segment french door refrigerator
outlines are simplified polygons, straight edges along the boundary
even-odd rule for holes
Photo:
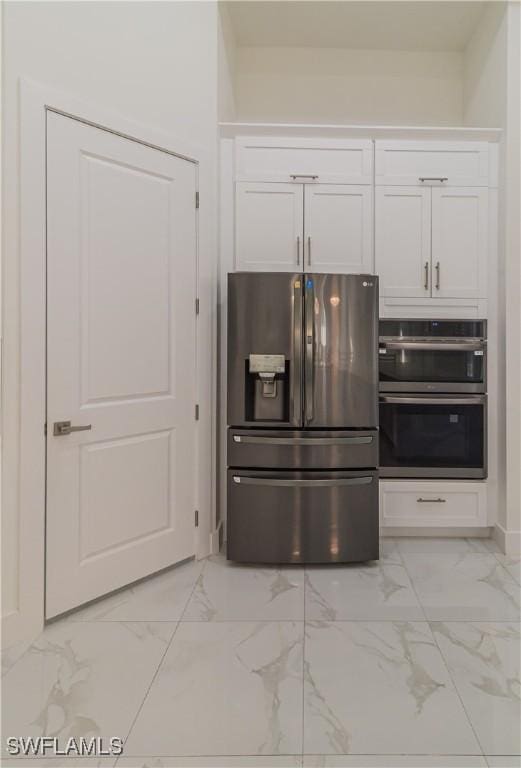
[[[242,562],[291,563],[353,562],[379,558],[378,471],[378,277],[367,275],[238,272],[228,275],[228,421],[227,452],[228,478],[227,558]]]

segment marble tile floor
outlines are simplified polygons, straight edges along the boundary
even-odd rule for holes
[[[33,644],[6,649],[2,656],[2,766],[44,765],[50,768],[85,764],[126,768],[369,768],[460,768],[521,766],[520,649],[520,598],[519,559],[503,556],[489,539],[382,539],[381,561],[364,565],[269,568],[229,564],[222,555],[177,567],[51,623]],[[14,758],[6,755],[6,737],[45,735],[67,740],[70,736],[123,737],[125,750],[120,758]]]

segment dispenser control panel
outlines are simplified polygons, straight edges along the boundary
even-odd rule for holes
[[[285,356],[278,354],[249,354],[249,369],[250,373],[265,373],[270,374],[285,373]]]

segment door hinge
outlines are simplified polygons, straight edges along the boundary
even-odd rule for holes
[[[199,420],[199,404],[196,404],[195,407],[195,420]]]
[[[195,205],[196,209],[199,209],[200,205],[200,200],[199,191],[196,191],[195,194]]]
[[[195,527],[198,527],[199,525],[199,511],[197,510],[195,510],[195,516],[194,514],[195,523]]]
[[[199,315],[200,307],[200,302],[199,298],[196,298],[195,301],[195,309],[196,315]]]

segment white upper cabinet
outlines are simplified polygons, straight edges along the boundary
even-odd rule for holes
[[[484,142],[438,142],[400,141],[376,141],[375,146],[375,181],[377,185],[458,186],[478,186],[487,187],[489,183],[489,157],[488,144]]]
[[[235,142],[235,180],[242,181],[291,182],[300,183],[315,181],[322,183],[373,184],[373,141],[367,140],[280,138],[268,137],[238,137]]]
[[[430,246],[431,232],[431,203],[430,190],[416,187],[394,187],[377,187],[375,193],[375,270],[380,278],[380,295],[388,297],[431,297],[431,250]]]
[[[360,185],[306,184],[304,188],[304,269],[319,272],[356,273],[373,272],[372,225],[372,187]]]
[[[237,182],[235,189],[236,196],[235,215],[235,269],[250,271],[294,271],[302,268],[303,258],[303,186],[299,184]]]
[[[484,188],[456,188],[432,189],[432,260],[433,280],[432,295],[447,298],[452,297],[459,298],[486,297],[488,233],[488,190]]]

